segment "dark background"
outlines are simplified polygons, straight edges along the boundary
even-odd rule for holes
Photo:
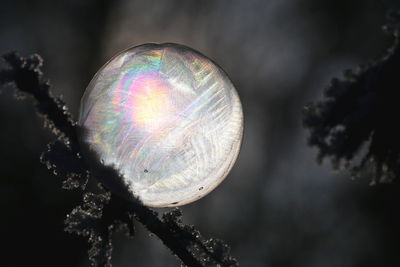
[[[323,90],[334,76],[341,76],[342,71],[380,56],[390,44],[390,38],[381,32],[387,8],[399,6],[398,1],[360,0],[356,1],[336,0],[229,0],[201,1],[175,0],[106,1],[102,0],[44,1],[19,0],[0,2],[0,54],[15,49],[23,55],[38,53],[45,59],[44,74],[52,82],[54,95],[61,95],[76,119],[80,98],[93,74],[114,54],[128,47],[148,42],[175,42],[190,46],[215,60],[231,77],[241,97],[245,116],[245,134],[242,149],[236,165],[225,182],[203,199],[183,207],[184,221],[195,225],[207,237],[218,237],[230,244],[233,256],[244,266],[309,266],[313,267],[356,266],[400,266],[398,249],[400,238],[398,208],[400,184],[369,186],[369,177],[351,181],[347,172],[332,173],[329,161],[318,167],[315,160],[316,150],[307,146],[306,140],[308,133],[301,124],[302,107],[308,102],[321,98]],[[36,115],[31,99],[19,101],[13,97],[15,91],[7,87],[0,90],[0,209],[1,266],[89,266],[86,239],[63,232],[65,215],[82,199],[78,193],[62,190],[60,178],[52,175],[39,161],[40,154],[54,137],[43,127],[44,121]],[[132,241],[119,234],[115,235],[113,262],[115,266],[179,266],[179,262],[158,240],[137,224],[137,235]]]

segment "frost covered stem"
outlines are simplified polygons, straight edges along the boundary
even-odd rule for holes
[[[78,149],[76,125],[67,110],[65,103],[60,99],[52,96],[49,90],[50,86],[48,82],[43,80],[40,68],[43,61],[39,55],[35,54],[27,58],[20,57],[14,52],[12,52],[7,54],[3,55],[4,60],[13,68],[9,70],[5,70],[0,73],[0,83],[14,82],[18,89],[22,92],[30,94],[37,100],[36,103],[37,108],[40,114],[45,117],[46,122],[52,131],[57,135],[61,135],[69,140],[74,151]]]
[[[84,206],[79,206],[68,216],[66,229],[70,232],[74,232],[78,234],[89,233],[99,233],[98,239],[106,241],[104,248],[98,248],[98,243],[94,242],[92,248],[94,257],[92,261],[95,266],[111,266],[111,252],[112,248],[107,231],[103,229],[114,229],[117,224],[116,220],[120,219],[130,227],[129,231],[133,232],[132,215],[150,231],[160,238],[165,245],[188,266],[237,266],[237,261],[229,255],[229,247],[221,241],[216,239],[205,240],[193,226],[184,225],[181,221],[181,213],[178,208],[164,214],[161,219],[156,212],[136,201],[129,201],[109,192],[97,195],[89,194],[93,199],[84,201]],[[45,117],[46,125],[61,139],[50,145],[49,150],[42,155],[42,162],[51,167],[54,172],[63,175],[68,183],[76,182],[78,184],[83,181],[77,181],[77,177],[84,177],[88,170],[81,156],[77,133],[77,125],[72,119],[63,101],[52,96],[49,90],[50,86],[48,82],[43,80],[41,71],[42,61],[39,55],[33,55],[27,58],[21,57],[14,53],[8,53],[2,57],[11,68],[0,71],[0,85],[13,82],[20,91],[32,95],[36,100],[36,105],[40,114]],[[94,199],[101,200],[99,205]],[[86,182],[83,182],[82,188],[85,188]],[[74,186],[69,189],[78,188]]]

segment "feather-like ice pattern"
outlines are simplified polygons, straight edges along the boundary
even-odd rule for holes
[[[89,85],[81,101],[79,125],[86,131],[81,140],[99,156],[101,161],[106,165],[114,166],[122,175],[131,192],[148,206],[159,207],[182,205],[199,199],[215,188],[227,175],[237,157],[242,139],[243,125],[243,117],[241,105],[237,92],[225,72],[209,59],[193,49],[178,44],[145,44],[122,52],[109,61],[95,76]]]

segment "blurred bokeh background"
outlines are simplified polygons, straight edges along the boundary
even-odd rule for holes
[[[193,224],[207,237],[216,237],[225,240],[242,266],[305,266],[309,267],[364,266],[400,266],[398,247],[400,236],[400,221],[397,217],[400,184],[369,186],[369,178],[351,180],[347,172],[333,173],[328,161],[320,166],[315,162],[316,150],[307,146],[307,131],[301,126],[302,108],[308,102],[322,98],[323,90],[334,76],[341,76],[342,71],[380,56],[390,44],[390,38],[382,34],[381,27],[385,22],[386,8],[400,6],[397,0],[267,0],[211,0],[207,1],[169,0],[91,0],[49,1],[16,0],[0,2],[0,54],[14,49],[23,55],[38,53],[45,59],[44,74],[51,82],[54,95],[61,95],[76,119],[80,98],[93,75],[112,55],[128,47],[149,42],[176,42],[192,47],[213,59],[229,74],[241,97],[245,115],[245,133],[241,153],[231,174],[216,190],[201,200],[183,207],[184,222]],[[79,194],[61,189],[60,178],[53,176],[39,161],[40,154],[54,137],[43,126],[43,120],[36,115],[32,101],[28,98],[21,101],[14,99],[14,89],[4,88],[0,90],[0,208],[1,266],[89,266],[86,239],[63,232],[65,215],[81,200]],[[179,266],[180,262],[155,238],[137,223],[136,237],[131,240],[118,233],[114,238],[113,262],[116,267],[139,266]]]

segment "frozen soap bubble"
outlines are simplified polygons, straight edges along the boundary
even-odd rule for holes
[[[195,201],[211,191],[222,182],[234,164],[240,148],[243,130],[243,115],[240,100],[234,87],[224,71],[209,59],[195,50],[181,45],[168,43],[166,44],[145,44],[125,50],[114,57],[99,70],[88,86],[81,101],[79,120],[79,126],[84,129],[81,140],[98,158],[105,166],[111,166],[119,173],[130,193],[137,197],[147,206],[158,207],[179,206]]]

